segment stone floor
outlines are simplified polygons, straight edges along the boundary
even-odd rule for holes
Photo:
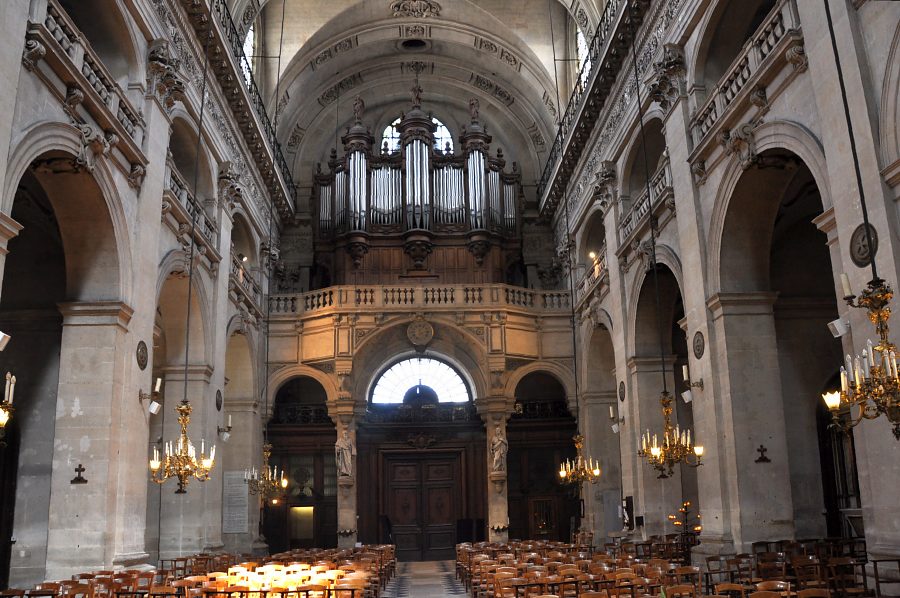
[[[458,596],[467,595],[463,585],[455,578],[454,565],[453,561],[436,561],[432,562],[407,562],[399,563],[397,574],[388,585],[381,598],[440,598],[448,596]]]

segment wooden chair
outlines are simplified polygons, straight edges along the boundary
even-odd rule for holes
[[[900,597],[900,559],[878,559],[871,561],[873,568],[873,575],[875,582],[875,593],[878,598],[895,598]]]
[[[87,584],[77,584],[73,585],[69,585],[63,586],[59,594],[60,597],[65,598],[94,598],[94,591],[91,585]]]
[[[695,585],[689,584],[679,584],[677,585],[669,586],[665,588],[665,594],[667,598],[696,598],[697,593]]]
[[[155,597],[166,597],[177,596],[179,592],[177,587],[166,585],[152,585],[148,591],[148,597],[152,598]]]
[[[746,594],[748,587],[741,584],[733,583],[723,583],[715,584],[714,588],[715,594],[729,596],[732,598],[746,598]]]
[[[836,595],[845,598],[867,596],[873,596],[867,585],[867,577],[865,571],[865,564],[857,561],[851,557],[836,557],[829,560],[827,566],[829,587]]]
[[[781,593],[777,592],[769,591],[757,591],[750,594],[748,598],[784,598]]]
[[[0,592],[0,598],[21,598],[25,596],[26,590],[22,589],[6,589],[1,591]]]
[[[756,590],[761,591],[786,592],[790,592],[790,583],[782,580],[766,580],[756,584]]]
[[[797,591],[797,598],[831,598],[831,592],[826,588],[811,588]]]
[[[806,589],[827,588],[827,583],[824,577],[822,567],[817,557],[813,555],[804,555],[795,557],[791,559],[791,564],[796,582],[796,587],[801,590]]]

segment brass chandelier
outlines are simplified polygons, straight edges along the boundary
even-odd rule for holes
[[[288,486],[288,479],[286,478],[283,469],[279,477],[277,465],[273,468],[268,464],[271,456],[272,444],[266,443],[263,447],[263,461],[261,469],[249,468],[245,471],[244,479],[250,493],[255,495],[259,495],[264,499],[275,496]]]
[[[561,484],[574,484],[581,485],[586,482],[595,484],[599,481],[601,474],[601,470],[599,462],[590,457],[583,456],[583,447],[584,439],[581,434],[576,434],[573,438],[574,443],[577,450],[577,456],[574,461],[567,459],[560,464],[559,475]]]
[[[150,476],[151,480],[160,485],[170,478],[177,478],[178,485],[175,494],[185,494],[187,486],[192,478],[202,482],[207,480],[214,465],[215,453],[215,445],[212,445],[208,457],[205,451],[205,440],[201,439],[199,456],[187,433],[187,428],[190,422],[192,407],[188,399],[188,383],[190,348],[190,341],[194,264],[196,239],[194,233],[199,210],[194,210],[187,235],[190,239],[190,247],[185,266],[187,273],[187,295],[186,308],[183,399],[175,408],[180,426],[180,433],[175,443],[166,442],[162,456],[157,446],[153,448],[153,453],[149,462]],[[193,190],[196,197],[198,183],[199,159],[203,137],[204,115],[205,102],[201,102],[199,117]],[[204,51],[204,62],[200,97],[204,98],[206,93],[208,62],[208,52]]]
[[[869,340],[861,355],[853,359],[847,354],[845,363],[840,369],[841,390],[823,394],[823,398],[832,414],[832,426],[847,432],[865,419],[875,419],[884,414],[891,424],[895,438],[900,442],[900,373],[897,366],[896,347],[889,339],[890,300],[894,297],[891,287],[878,276],[875,254],[877,247],[873,242],[873,228],[870,224],[852,122],[849,115],[849,106],[829,3],[825,2],[825,12],[836,66],[854,166],[865,235],[868,262],[873,276],[858,298],[853,294],[847,274],[840,275],[845,300],[850,307],[866,309],[870,321],[875,327],[879,340],[876,346]],[[849,420],[843,417],[840,410],[845,406],[851,410]],[[852,407],[858,407],[858,412],[854,417]]]
[[[691,467],[699,467],[702,463],[702,456],[705,448],[701,445],[693,445],[691,439],[691,431],[687,429],[681,429],[679,425],[673,426],[671,422],[672,404],[672,397],[667,391],[663,391],[660,401],[663,410],[664,420],[662,444],[656,434],[651,435],[649,429],[641,436],[641,447],[637,454],[646,460],[649,465],[659,472],[658,478],[662,479],[670,477],[674,472],[674,465],[681,463]]]
[[[848,353],[844,366],[840,368],[841,390],[823,394],[823,398],[832,414],[832,426],[846,432],[865,419],[875,419],[884,414],[893,427],[893,435],[900,441],[900,373],[897,365],[896,346],[890,342],[888,321],[891,314],[889,303],[893,296],[892,288],[883,280],[876,278],[869,282],[866,289],[857,297],[851,294],[848,277],[841,275],[847,304],[852,307],[866,309],[870,320],[875,327],[880,340],[874,345],[869,339],[861,357],[857,355],[854,360]],[[841,412],[843,406],[851,410],[849,419],[842,417]],[[855,406],[859,410],[854,417],[852,410]]]
[[[205,441],[201,439],[201,447],[199,455],[187,434],[187,427],[189,423],[192,406],[185,398],[176,408],[180,430],[180,435],[174,445],[170,442],[166,443],[162,460],[158,447],[154,447],[153,456],[150,461],[151,480],[162,485],[168,478],[177,478],[178,482],[177,494],[184,494],[191,477],[201,481],[209,480],[209,474],[214,464],[215,454],[215,445],[212,446],[209,456],[205,455]]]

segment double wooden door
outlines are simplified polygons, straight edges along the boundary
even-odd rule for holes
[[[383,462],[386,482],[383,486],[385,511],[390,521],[398,558],[405,561],[453,559],[455,555],[456,525],[462,511],[462,490],[460,457],[458,453],[403,453],[397,454],[385,453]]]

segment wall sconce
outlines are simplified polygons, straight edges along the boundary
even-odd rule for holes
[[[702,378],[696,382],[692,382],[690,378],[688,365],[682,365],[682,371],[685,387],[689,390],[693,388],[700,388],[701,390],[704,388],[704,384]]]
[[[231,414],[229,414],[227,426],[223,427],[221,426],[217,426],[217,432],[219,436],[223,442],[227,442],[230,437],[230,434],[232,430],[232,421]]]
[[[159,392],[162,384],[162,378],[157,377],[156,380],[154,390],[151,394],[146,393],[139,389],[139,403],[143,404],[144,400],[149,401],[148,408],[149,413],[155,415],[159,413],[162,407],[161,403],[156,400],[159,396]]]
[[[612,423],[611,428],[614,434],[619,433],[620,425],[623,425],[625,421],[624,417],[617,417],[616,414],[615,409],[613,405],[609,405],[609,418]]]

